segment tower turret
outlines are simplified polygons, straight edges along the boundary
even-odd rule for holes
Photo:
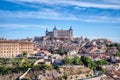
[[[46,37],[48,34],[48,28],[46,28]]]
[[[71,25],[69,30],[73,30]]]
[[[53,36],[56,37],[57,36],[56,31],[57,33],[57,29],[56,26],[54,26],[53,31]]]
[[[71,25],[69,30],[70,34],[71,39],[73,36],[73,30]]]
[[[56,26],[55,25],[53,30],[57,30]]]
[[[46,28],[46,32],[48,32],[48,28]]]

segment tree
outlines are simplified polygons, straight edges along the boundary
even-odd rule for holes
[[[54,69],[59,70],[61,68],[57,65],[53,65]]]
[[[105,68],[104,70],[103,68],[100,73],[101,74],[105,74],[106,72]]]
[[[5,75],[3,74],[8,74],[12,73],[12,72],[14,68],[12,67],[10,67],[0,66],[0,74]]]
[[[2,63],[5,65],[8,64],[8,60],[9,62],[8,58],[4,58]]]
[[[0,66],[0,74],[4,74],[5,70],[6,70],[6,68],[2,66]]]
[[[62,76],[58,76],[58,80],[62,80]]]
[[[61,61],[65,64],[71,64],[71,59],[67,57],[66,57]]]
[[[86,56],[81,56],[81,60],[84,64],[86,66],[90,68],[93,66],[92,60],[88,57]]]
[[[109,63],[105,60],[100,60],[93,62],[96,64],[96,68],[97,70],[101,70],[101,66],[104,65],[108,64]]]
[[[63,78],[66,80],[68,79],[68,75],[65,73],[64,72]]]
[[[109,63],[105,60],[97,60],[95,63],[98,65],[96,66],[100,66],[108,64]]]
[[[80,58],[77,56],[75,56],[72,60],[72,64],[78,65],[82,62],[80,62]]]
[[[100,60],[93,62],[89,57],[85,56],[81,56],[81,60],[87,68],[88,66],[89,68],[94,70],[100,67],[100,66],[108,64],[109,63],[105,60]]]
[[[28,62],[23,62],[22,65],[23,67],[28,68],[32,65]]]
[[[30,78],[26,78],[25,80],[32,80]]]
[[[116,43],[111,43],[113,44],[108,44],[105,46],[110,47],[116,47],[119,52],[120,52],[120,44]]]
[[[27,52],[25,51],[23,51],[23,57],[26,57],[27,56]]]
[[[44,69],[42,70],[52,70],[53,69],[52,65],[43,64],[41,67]]]
[[[91,67],[89,68],[95,70],[97,66],[95,62],[91,62]]]
[[[68,53],[66,51],[62,51],[62,49],[58,49],[57,52],[58,54],[62,55],[66,55]]]
[[[115,52],[117,53],[113,56],[117,56],[120,57],[120,52]]]

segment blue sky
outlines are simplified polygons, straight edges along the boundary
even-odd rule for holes
[[[4,37],[8,39],[14,39],[30,37],[39,36],[44,36],[45,34],[45,30],[47,27],[50,31],[53,29],[54,25],[56,25],[58,29],[69,29],[70,26],[72,26],[74,31],[74,37],[83,36],[83,37],[87,37],[91,39],[98,38],[106,38],[111,39],[111,40],[116,42],[120,42],[120,0],[0,0],[0,37]]]

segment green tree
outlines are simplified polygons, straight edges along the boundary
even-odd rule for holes
[[[27,57],[27,52],[25,51],[23,51],[23,57]]]
[[[100,73],[101,74],[105,74],[106,72],[105,68],[104,70],[103,68]]]
[[[113,56],[117,56],[120,57],[120,52],[115,52],[117,53]]]
[[[94,62],[96,65],[96,69],[101,70],[101,66],[108,64],[109,63],[105,60],[99,60]]]
[[[68,75],[65,73],[64,72],[63,78],[66,80],[68,79]]]
[[[58,54],[63,55],[67,55],[67,52],[66,51],[62,51],[62,49],[58,49],[57,52]]]
[[[12,67],[10,67],[0,66],[0,74],[4,75],[5,74],[11,74],[14,68]]]
[[[97,66],[95,62],[91,62],[91,67],[89,68],[95,70]]]
[[[53,69],[52,65],[43,64],[41,67],[44,69],[42,70],[52,70]]]
[[[79,57],[77,56],[75,56],[72,60],[72,64],[79,65],[81,62]]]
[[[119,52],[120,52],[120,44],[116,43],[111,43],[113,44],[108,44],[105,46],[110,47],[116,47]]]
[[[105,65],[109,63],[105,60],[98,60],[94,62],[97,64],[95,65],[100,66]]]
[[[33,80],[30,78],[25,78],[25,80]]]
[[[65,64],[71,64],[72,60],[70,58],[66,57],[61,61]]]
[[[90,68],[94,65],[91,64],[93,64],[91,59],[89,57],[85,56],[81,56],[81,60],[84,64],[86,66]]]
[[[62,80],[62,76],[58,76],[58,80]]]
[[[5,70],[6,70],[6,68],[2,66],[0,66],[0,74],[4,74]]]
[[[57,65],[52,66],[55,68],[53,69],[59,70],[61,68]]]
[[[22,65],[23,67],[27,68],[31,66],[32,65],[28,62],[23,62]]]

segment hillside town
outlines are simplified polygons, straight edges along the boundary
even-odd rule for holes
[[[54,27],[53,32],[49,32],[46,28],[46,35],[44,36],[39,36],[32,38],[23,39],[15,40],[9,40],[2,38],[0,38],[0,80],[120,80],[120,43],[116,43],[111,41],[111,40],[104,38],[89,40],[91,39],[80,37],[73,37],[73,30],[71,26],[69,30],[59,30],[58,31],[56,27]]]

